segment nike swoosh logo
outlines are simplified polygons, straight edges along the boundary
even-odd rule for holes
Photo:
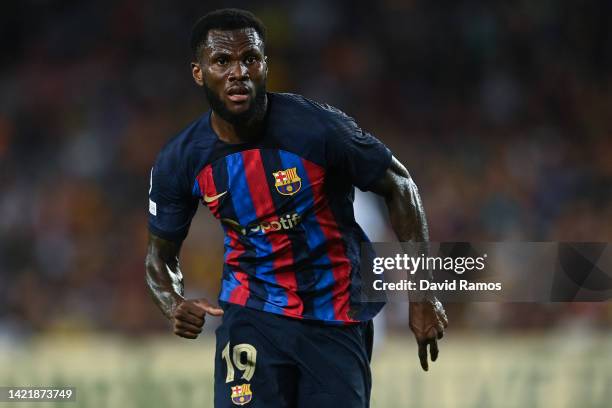
[[[211,203],[217,200],[221,197],[227,193],[227,191],[225,191],[221,193],[213,196],[208,196],[206,195],[205,194],[203,198],[205,203]]]

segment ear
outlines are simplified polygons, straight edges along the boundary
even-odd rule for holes
[[[266,77],[268,74],[269,69],[268,66],[268,57],[266,56],[264,56],[265,70]]]
[[[197,85],[201,86],[205,86],[204,85],[203,71],[201,66],[200,63],[194,62],[191,63],[192,75]]]

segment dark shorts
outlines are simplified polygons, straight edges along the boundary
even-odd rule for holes
[[[343,326],[332,326],[295,319],[234,305],[227,305],[221,326],[216,330],[215,383],[215,408],[227,408],[241,406],[257,408],[356,408],[369,407],[371,384],[370,362],[373,336],[372,322]]]

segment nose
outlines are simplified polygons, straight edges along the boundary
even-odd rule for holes
[[[245,64],[244,65],[241,61],[237,61],[231,65],[229,72],[228,81],[239,81],[243,80],[248,79],[248,69]]]

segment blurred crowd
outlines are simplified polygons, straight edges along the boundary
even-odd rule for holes
[[[612,241],[612,3],[606,0],[517,2],[393,0],[355,1],[300,0],[296,1],[234,1],[231,5],[253,10],[268,26],[269,90],[298,93],[342,109],[389,146],[410,171],[423,196],[434,241],[500,241]],[[220,1],[73,1],[27,0],[0,5],[0,257],[0,334],[25,334],[48,330],[110,330],[138,334],[168,327],[150,299],[144,285],[148,176],[155,156],[166,141],[207,109],[203,93],[191,80],[188,40],[191,26],[200,15],[228,4]],[[604,327],[612,325],[612,307],[605,304],[449,306],[456,327],[543,327],[578,320]],[[221,230],[203,208],[194,221],[181,258],[189,294],[216,297],[222,258]]]

